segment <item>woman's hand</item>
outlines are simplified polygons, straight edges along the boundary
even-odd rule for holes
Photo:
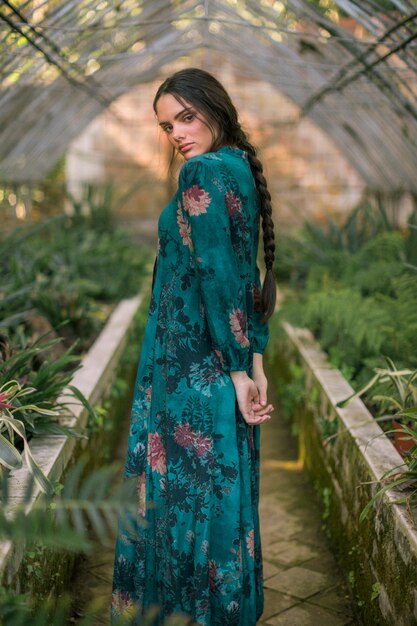
[[[268,388],[268,381],[265,375],[262,360],[262,356],[259,352],[255,352],[253,356],[253,373],[252,377],[255,384],[258,390],[259,394],[259,401],[261,405],[265,407],[267,404],[267,397],[266,393]]]
[[[267,396],[268,381],[265,375],[263,368],[263,355],[260,353],[253,353],[253,371],[252,378],[258,390],[259,396],[259,403],[258,407],[254,407],[257,414],[259,414],[259,409],[261,407],[264,413],[269,413],[273,410],[273,406],[269,403],[268,405]]]
[[[258,425],[270,419],[269,412],[274,409],[271,405],[265,406],[261,406],[258,388],[254,381],[249,377],[245,371],[231,371],[230,375],[235,388],[236,396],[239,408],[246,422],[250,425]]]

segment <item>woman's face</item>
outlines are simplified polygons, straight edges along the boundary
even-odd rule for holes
[[[207,121],[203,114],[197,111],[192,104],[184,99],[182,105],[172,94],[164,94],[158,100],[156,106],[156,113],[159,125],[167,136],[169,141],[186,160],[190,158],[210,151],[214,138],[210,129],[207,125]]]

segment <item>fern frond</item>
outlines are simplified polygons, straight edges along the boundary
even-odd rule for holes
[[[63,548],[70,551],[89,551],[92,547],[92,537],[96,537],[103,545],[110,545],[117,530],[119,523],[124,525],[126,532],[133,532],[144,523],[138,512],[137,481],[135,477],[121,480],[119,484],[114,486],[114,477],[119,464],[115,463],[92,472],[81,481],[81,477],[86,465],[87,459],[85,455],[77,461],[68,473],[64,488],[60,494],[42,494],[32,505],[31,512],[26,512],[33,493],[33,484],[36,479],[30,475],[25,487],[24,499],[19,504],[15,503],[8,489],[7,478],[3,475],[1,481],[0,534],[1,539],[36,541],[41,540],[48,548]]]

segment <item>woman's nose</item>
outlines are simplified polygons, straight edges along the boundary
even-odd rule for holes
[[[180,128],[174,128],[172,135],[175,141],[179,141],[183,139],[184,139],[184,134],[182,129]]]

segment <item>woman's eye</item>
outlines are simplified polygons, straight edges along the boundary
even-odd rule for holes
[[[163,129],[165,133],[170,134],[168,133],[172,132],[172,127],[164,127]]]
[[[194,118],[194,114],[187,114],[184,118],[184,120],[188,122],[193,120]]]

